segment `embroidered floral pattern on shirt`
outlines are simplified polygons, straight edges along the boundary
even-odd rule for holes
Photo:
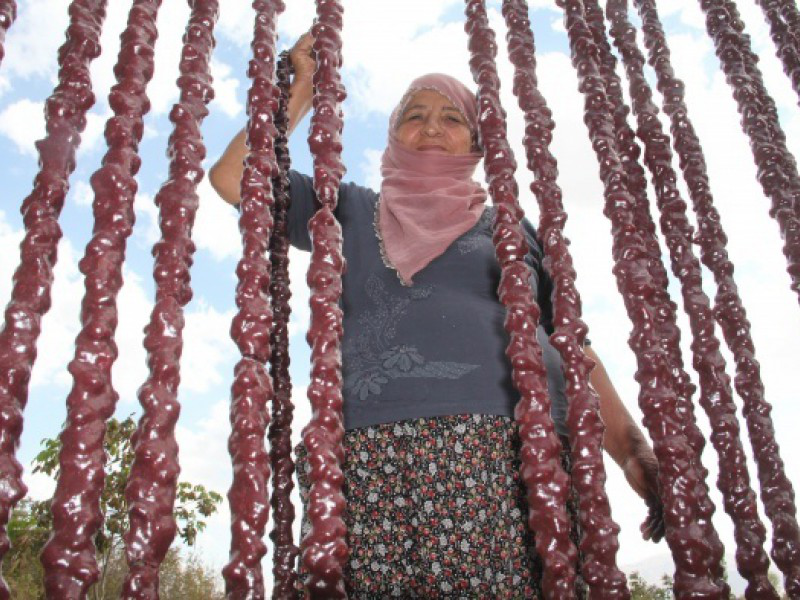
[[[389,294],[378,276],[373,274],[366,280],[365,293],[375,306],[374,310],[367,311],[358,318],[358,334],[346,340],[343,348],[345,389],[351,390],[360,401],[377,400],[386,384],[395,379],[412,377],[416,378],[457,379],[476,369],[479,365],[447,361],[433,361],[422,355],[416,346],[395,343],[398,324],[405,315],[411,302],[428,298],[433,292],[433,286],[418,285],[408,288],[399,296]]]

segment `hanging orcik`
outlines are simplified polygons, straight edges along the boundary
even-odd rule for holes
[[[177,397],[180,375],[180,357],[182,352],[183,308],[192,298],[189,272],[195,247],[190,237],[199,201],[196,189],[203,175],[202,161],[206,153],[200,129],[214,95],[209,68],[214,41],[213,32],[219,9],[217,0],[193,3],[180,60],[178,86],[181,94],[170,114],[174,129],[169,139],[167,153],[170,158],[169,177],[154,198],[160,213],[161,240],[153,247],[156,300],[145,335],[149,375],[137,394],[143,409],[136,434],[135,454],[126,489],[130,525],[125,537],[125,549],[130,568],[125,580],[123,594],[127,597],[152,597],[158,592],[158,570],[174,538],[177,529],[172,501],[178,484],[178,446],[175,437],[175,428],[180,408]]]
[[[672,151],[668,144],[644,72],[645,58],[636,44],[635,31],[628,19],[628,5],[626,0],[611,0],[606,4],[611,35],[624,63],[639,133],[645,148],[645,163],[653,178],[662,232],[669,251],[673,274],[680,280],[684,307],[689,320],[693,341],[692,348],[700,382],[699,403],[707,413],[713,429],[712,439],[719,457],[719,471],[718,486],[723,496],[725,509],[729,514],[734,525],[734,536],[743,550],[742,573],[748,580],[748,593],[761,598],[775,597],[774,589],[768,579],[769,560],[763,547],[767,531],[757,518],[756,497],[750,485],[743,445],[740,440],[730,379],[725,372],[725,361],[719,349],[720,344],[715,334],[711,302],[703,290],[701,268],[692,248],[694,230],[686,216],[686,206],[677,187],[677,176],[672,167]],[[600,33],[604,35],[602,12],[597,20]],[[596,0],[587,0],[587,6],[593,6],[600,13]]]
[[[0,478],[3,483],[0,493],[0,547],[3,554],[9,543],[6,527],[12,508],[27,492],[22,480],[22,468],[15,456],[23,424],[23,411],[28,399],[28,389],[42,317],[49,308],[58,241],[61,236],[58,220],[68,189],[68,178],[75,168],[75,155],[81,134],[86,125],[86,114],[95,102],[88,66],[100,53],[100,32],[105,16],[106,0],[84,0],[70,4],[70,20],[66,41],[59,50],[58,83],[46,103],[45,112],[47,135],[37,143],[40,165],[32,190],[21,206],[25,227],[25,237],[21,245],[32,250],[22,252],[0,336],[0,409],[4,417],[0,429]],[[0,580],[0,597],[7,598],[10,592]],[[14,2],[5,2],[4,6],[14,7]]]
[[[739,394],[758,471],[760,497],[772,528],[771,557],[783,574],[788,597],[800,598],[800,539],[792,488],[780,458],[754,348],[710,188],[704,156],[684,101],[684,86],[673,71],[655,0],[633,0],[643,23],[644,51],[639,47],[626,0],[585,0],[559,1],[585,105],[584,121],[596,152],[613,239],[614,274],[633,326],[629,342],[638,364],[639,401],[659,464],[667,542],[675,560],[674,591],[678,598],[727,598],[722,545],[713,525],[707,472],[699,458],[706,442],[695,420],[695,392],[678,344],[677,307],[667,292],[668,275],[651,213],[645,166],[653,178],[660,225],[691,327],[692,363],[699,373],[699,403],[710,419],[725,510],[733,521],[738,570],[747,582],[746,598],[778,598],[769,578],[765,527],[758,518],[732,391]],[[284,7],[282,0],[253,0],[256,17],[249,74],[247,145],[239,224],[243,245],[232,334],[241,354],[231,387],[232,529],[230,560],[223,571],[228,598],[265,598],[263,562],[270,506],[274,513],[273,598],[297,598],[298,560],[302,563],[310,599],[346,598],[347,533],[344,520],[341,346],[342,235],[335,213],[342,174],[341,2],[317,0],[313,118],[308,141],[314,158],[314,188],[321,207],[309,224],[313,248],[307,281],[311,289],[311,379],[307,395],[314,414],[302,433],[310,464],[309,533],[298,544],[292,538],[291,384],[288,368],[288,158],[286,109],[291,65],[276,53],[276,24]],[[593,364],[581,351],[587,334],[564,229],[566,214],[550,141],[555,123],[537,81],[534,39],[525,0],[503,0],[514,88],[526,125],[523,143],[540,212],[539,233],[554,286],[554,345],[563,357],[569,403],[568,426],[583,535],[577,549],[570,540],[566,501],[571,478],[560,466],[540,350],[534,335],[540,312],[531,293],[515,174],[496,65],[497,44],[483,0],[465,1],[471,70],[476,82],[488,188],[497,209],[494,238],[502,275],[498,296],[506,309],[511,375],[522,399],[516,409],[531,528],[544,566],[542,585],[545,598],[573,599],[578,570],[593,598],[630,598],[626,580],[616,563],[618,526],[611,518],[601,454],[603,429],[596,396],[587,382]],[[60,475],[53,503],[54,530],[43,555],[48,598],[82,599],[99,574],[92,540],[101,522],[98,500],[103,484],[103,435],[118,398],[109,377],[117,352],[114,333],[125,246],[131,227],[148,80],[152,77],[158,0],[135,0],[122,40],[106,131],[109,155],[93,178],[95,228],[81,266],[86,286],[60,458]],[[173,110],[169,177],[157,195],[162,238],[154,245],[156,301],[145,338],[150,372],[138,395],[143,408],[126,495],[131,525],[125,539],[129,567],[124,598],[158,598],[158,569],[176,534],[172,503],[178,470],[175,434],[183,310],[191,298],[192,229],[204,154],[200,126],[213,96],[209,67],[219,0],[188,0],[191,9],[180,66],[180,97]],[[94,102],[88,66],[100,53],[99,37],[106,10],[104,0],[73,0],[67,40],[59,52],[58,84],[46,105],[47,136],[37,143],[41,169],[22,208],[26,233],[0,340],[0,553],[8,549],[8,514],[25,493],[16,454],[42,316],[49,310],[61,212],[87,112]],[[698,0],[751,141],[759,179],[780,227],[793,288],[800,293],[800,177],[734,1]],[[791,0],[759,0],[781,59],[796,91],[800,81],[800,14]],[[664,130],[643,68],[653,67],[673,139]],[[696,217],[697,232],[686,214],[670,145],[674,147]],[[16,13],[15,2],[0,0],[0,52]],[[736,364],[733,387],[713,328],[716,319]],[[717,289],[713,300],[702,290],[701,263],[713,273]],[[624,66],[631,104],[627,106],[614,48]],[[0,598],[10,597],[5,584],[0,584]],[[638,130],[627,122],[632,110]]]

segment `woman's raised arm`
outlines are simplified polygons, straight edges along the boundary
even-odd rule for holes
[[[300,37],[290,52],[290,57],[294,70],[294,75],[290,88],[287,108],[288,118],[288,134],[291,135],[297,125],[311,109],[313,92],[312,79],[316,66],[312,48],[314,40],[310,32]],[[222,155],[209,171],[209,180],[212,186],[224,200],[234,205],[240,203],[240,183],[243,171],[243,162],[247,154],[246,137],[245,130],[240,130],[231,141]]]

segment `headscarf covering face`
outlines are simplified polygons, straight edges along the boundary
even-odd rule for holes
[[[397,124],[410,100],[420,90],[433,90],[444,96],[462,113],[474,137],[477,130],[477,109],[475,97],[468,88],[452,77],[442,74],[428,74],[413,81],[391,116],[387,147],[382,158],[381,172],[383,177],[379,204],[377,228],[381,241],[383,257],[387,265],[395,269],[403,285],[411,285],[413,276],[446,250],[451,243],[474,226],[483,212],[487,192],[471,178],[484,153],[473,150],[466,154],[453,154],[435,151],[420,151],[402,146],[395,134]]]

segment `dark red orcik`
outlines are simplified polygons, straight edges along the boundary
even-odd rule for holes
[[[311,324],[307,336],[311,351],[311,376],[307,391],[312,409],[311,420],[302,433],[310,468],[310,486],[307,509],[311,529],[301,541],[302,562],[309,574],[304,583],[312,599],[333,600],[346,597],[343,572],[349,553],[346,542],[346,529],[343,517],[345,499],[342,492],[344,452],[342,442],[344,434],[341,364],[342,311],[338,304],[342,290],[341,278],[345,270],[340,226],[333,213],[337,204],[340,181],[345,169],[341,159],[341,135],[343,124],[341,105],[346,96],[339,72],[342,60],[341,51],[342,6],[338,0],[317,0],[317,20],[313,29],[317,67],[314,77],[314,111],[308,140],[314,161],[314,189],[321,207],[309,222],[312,250],[307,282],[311,291]]]
[[[469,36],[470,66],[478,88],[479,129],[484,152],[488,189],[497,208],[493,236],[497,257],[502,270],[498,294],[506,310],[505,326],[510,338],[506,353],[511,365],[513,383],[522,396],[515,409],[521,443],[521,475],[526,487],[529,507],[528,524],[535,533],[536,548],[544,564],[542,587],[546,598],[565,599],[574,597],[576,549],[569,537],[570,521],[565,509],[570,483],[560,464],[561,445],[556,435],[550,415],[550,404],[541,352],[536,336],[540,310],[535,301],[530,283],[530,269],[524,260],[529,250],[520,223],[523,213],[517,198],[517,186],[514,176],[516,163],[506,137],[505,113],[499,99],[500,84],[495,63],[497,48],[494,33],[489,26],[483,0],[466,0],[466,30]]]
[[[790,597],[800,595],[800,530],[797,523],[793,489],[784,469],[770,416],[771,408],[766,401],[748,321],[732,276],[733,269],[725,249],[726,238],[719,224],[719,216],[712,204],[705,163],[697,137],[686,115],[683,83],[674,77],[662,28],[651,0],[636,0],[650,39],[651,63],[656,63],[660,89],[665,96],[665,110],[672,118],[676,144],[700,225],[698,241],[703,250],[701,259],[714,272],[718,286],[715,313],[737,364],[736,387],[743,400],[744,411],[761,485],[761,498],[773,529],[772,559],[785,575],[785,588]],[[713,39],[728,79],[738,87],[734,95],[739,105],[743,128],[750,136],[762,188],[772,191],[773,206],[771,214],[788,226],[797,223],[797,197],[790,192],[783,165],[794,160],[788,153],[782,153],[779,142],[774,145],[768,140],[776,138],[775,127],[779,129],[773,103],[764,102],[765,90],[755,76],[757,69],[746,38],[732,27],[742,25],[728,11],[729,7],[715,3],[702,3],[707,15],[707,28]]]
[[[639,161],[640,152],[635,133],[626,120],[630,111],[622,92],[622,81],[616,71],[617,62],[607,38],[602,11],[597,0],[584,0],[585,17],[598,52],[598,68],[604,79],[607,97],[611,103],[615,129],[616,150],[621,160],[627,178],[626,184],[634,200],[633,222],[650,254],[650,273],[655,283],[654,301],[659,304],[662,317],[657,324],[663,348],[667,351],[677,400],[677,414],[694,454],[694,467],[697,471],[698,488],[695,492],[697,500],[696,515],[698,526],[704,530],[704,535],[713,551],[710,561],[716,581],[723,589],[727,590],[722,563],[724,548],[711,521],[716,508],[710,498],[707,482],[708,473],[700,459],[705,446],[705,439],[697,424],[694,410],[693,397],[696,389],[685,368],[680,346],[680,331],[677,324],[677,307],[670,297],[668,291],[668,275],[662,259],[662,252],[656,234],[656,227],[651,215],[645,172]]]
[[[525,0],[505,0],[502,8],[508,29],[507,39],[510,59],[515,68],[513,88],[525,117],[525,133],[524,143],[529,168],[536,177],[531,187],[540,205],[539,235],[546,252],[545,264],[554,283],[553,306],[555,332],[550,342],[561,352],[569,402],[568,422],[573,460],[573,484],[579,494],[580,520],[584,534],[580,547],[583,557],[580,572],[595,597],[629,599],[625,576],[616,565],[619,526],[611,518],[609,502],[604,490],[605,476],[602,454],[603,423],[600,418],[598,398],[587,382],[594,363],[584,354],[583,349],[588,329],[581,315],[581,299],[575,284],[575,270],[563,230],[567,217],[561,199],[562,193],[557,181],[557,163],[549,148],[554,127],[552,114],[538,89],[534,41]]]
[[[95,101],[88,66],[100,53],[99,39],[105,15],[106,0],[74,0],[69,7],[70,21],[65,42],[59,50],[58,83],[45,105],[46,137],[37,142],[40,170],[34,180],[32,193],[23,201],[21,209],[26,234],[21,244],[21,261],[14,275],[10,301],[6,308],[4,324],[0,334],[0,478],[4,483],[0,488],[0,561],[10,546],[5,528],[12,508],[27,492],[21,478],[22,467],[15,457],[23,424],[23,411],[27,401],[31,370],[37,354],[36,345],[43,315],[49,310],[53,271],[57,258],[57,245],[61,235],[58,219],[68,190],[68,180],[75,167],[75,154],[86,123],[86,114]],[[10,593],[0,577],[0,599],[8,598]]]
[[[704,155],[688,113],[684,98],[684,83],[675,76],[670,60],[670,54],[665,35],[653,0],[634,0],[642,19],[645,42],[649,52],[649,62],[656,72],[658,86],[664,98],[664,109],[670,118],[675,150],[677,152],[697,218],[699,229],[694,239],[701,249],[701,260],[713,273],[718,288],[714,311],[736,364],[735,386],[743,401],[745,416],[761,483],[761,496],[770,519],[777,519],[785,523],[777,527],[773,522],[773,531],[790,532],[797,527],[790,522],[794,517],[793,491],[785,472],[775,439],[770,406],[766,401],[764,387],[760,377],[760,366],[755,357],[755,350],[745,309],[741,301],[726,248],[727,239],[721,226],[719,214],[713,204]],[[774,546],[785,543],[774,538]],[[791,553],[785,557],[791,561]]]
[[[615,149],[614,124],[603,78],[598,67],[598,51],[584,16],[583,3],[579,0],[564,0],[565,20],[573,61],[579,77],[579,88],[585,95],[585,121],[597,156],[605,191],[605,213],[612,223],[614,270],[618,285],[633,325],[629,343],[637,358],[638,368],[636,377],[641,386],[639,400],[660,467],[659,478],[667,527],[666,534],[677,568],[675,583],[675,594],[708,598],[722,598],[725,592],[715,581],[713,544],[706,538],[706,529],[698,526],[697,493],[701,486],[693,461],[694,452],[686,437],[677,406],[678,402],[671,371],[671,362],[660,333],[663,305],[659,298],[658,283],[651,273],[651,253],[642,237],[641,227],[635,222],[635,199],[627,189],[625,172]]]
[[[15,0],[0,0],[0,64],[1,64],[5,54],[4,45],[6,33],[16,19],[17,13],[17,8]]]
[[[261,561],[267,551],[263,539],[269,515],[268,490],[270,467],[264,440],[270,418],[269,405],[275,395],[266,364],[270,357],[270,335],[272,327],[272,312],[269,296],[271,266],[267,255],[273,226],[271,211],[274,204],[272,178],[278,171],[274,148],[277,131],[273,121],[279,102],[279,91],[274,81],[277,55],[275,21],[285,7],[281,0],[254,0],[255,22],[252,46],[253,55],[247,72],[252,81],[248,94],[247,155],[242,179],[239,227],[242,237],[243,255],[237,266],[238,283],[236,291],[237,314],[232,321],[231,334],[242,356],[235,366],[231,397],[230,417],[232,428],[228,443],[233,466],[233,480],[228,496],[232,516],[230,558],[223,571],[228,599],[265,598]]]
[[[753,52],[735,6],[726,0],[699,0],[706,17],[707,31],[713,42],[724,73],[730,85],[740,113],[742,129],[748,137],[757,168],[757,178],[765,194],[771,201],[770,215],[777,220],[784,243],[783,251],[788,261],[787,270],[791,278],[791,288],[800,296],[800,178],[795,160],[787,148],[785,135],[780,125],[775,104],[765,88],[761,74],[757,66],[758,58]],[[798,594],[800,594],[800,531],[795,523],[793,536],[797,542],[794,557],[797,573]]]
[[[115,73],[118,78],[109,95],[109,104],[114,114],[107,122],[105,132],[108,149],[100,168],[90,179],[95,195],[93,205],[95,221],[92,237],[78,266],[85,277],[85,293],[81,309],[81,330],[77,336],[75,354],[68,367],[74,382],[67,399],[67,419],[60,437],[59,476],[51,507],[54,521],[53,532],[42,553],[47,597],[70,600],[84,597],[88,588],[99,576],[93,538],[102,521],[99,499],[103,487],[105,455],[103,445],[106,420],[112,416],[118,396],[111,383],[111,370],[118,353],[114,337],[117,321],[116,297],[122,285],[122,271],[126,242],[132,231],[134,220],[134,199],[138,187],[135,178],[141,163],[137,151],[143,132],[143,116],[149,109],[146,87],[154,72],[153,47],[157,36],[156,21],[160,0],[135,0],[124,31]]]
[[[668,353],[677,401],[677,419],[682,423],[687,440],[692,447],[698,485],[695,495],[697,500],[696,513],[697,525],[702,528],[712,553],[709,559],[716,582],[727,596],[729,587],[725,579],[723,563],[724,547],[713,525],[712,518],[716,509],[710,498],[707,481],[708,473],[700,458],[705,447],[705,439],[697,424],[693,399],[696,389],[685,368],[680,345],[680,330],[677,324],[677,307],[670,297],[668,291],[668,275],[662,259],[662,252],[656,234],[656,227],[652,218],[644,169],[639,162],[640,152],[635,133],[626,120],[630,111],[622,92],[622,81],[616,71],[617,62],[609,45],[603,20],[603,13],[596,0],[585,0],[586,19],[597,47],[600,71],[604,78],[608,97],[612,104],[618,153],[626,173],[628,188],[635,201],[633,221],[650,253],[650,273],[656,283],[654,299],[659,304],[662,317],[657,324],[663,347]]]
[[[638,132],[645,145],[645,161],[652,176],[661,218],[661,229],[670,252],[673,273],[680,280],[685,308],[693,335],[692,351],[701,389],[700,402],[708,415],[713,431],[711,438],[719,457],[718,487],[723,495],[725,509],[732,519],[737,547],[737,565],[740,573],[748,581],[747,598],[779,598],[768,578],[769,559],[763,548],[767,533],[758,516],[755,492],[751,488],[745,453],[739,435],[739,428],[730,380],[714,329],[714,318],[710,300],[703,290],[701,267],[691,247],[695,232],[686,215],[686,206],[677,187],[677,176],[672,166],[672,153],[669,136],[663,130],[649,85],[644,76],[645,59],[636,43],[636,30],[627,18],[628,0],[609,0],[606,7],[614,41],[623,59],[638,125]]]
[[[174,127],[168,143],[167,155],[170,159],[168,178],[154,198],[159,210],[161,238],[153,247],[156,298],[144,339],[150,373],[138,393],[143,412],[133,439],[135,456],[125,492],[130,524],[124,538],[129,571],[125,580],[122,597],[128,599],[154,599],[158,597],[159,568],[175,536],[176,524],[173,514],[179,469],[175,426],[180,410],[177,397],[180,378],[180,361],[184,323],[183,308],[191,299],[190,270],[195,247],[190,237],[198,204],[197,186],[204,175],[202,164],[205,153],[200,127],[208,112],[207,105],[214,97],[209,62],[214,43],[213,32],[219,9],[217,0],[190,0],[191,13],[184,37],[184,44],[179,65],[179,99],[169,115]]]
[[[298,596],[296,566],[299,549],[294,543],[292,529],[295,513],[290,497],[293,486],[294,461],[292,457],[291,430],[293,407],[291,399],[292,387],[289,370],[289,332],[290,304],[288,213],[290,202],[288,171],[291,165],[287,136],[288,119],[287,110],[291,64],[287,53],[283,53],[278,61],[277,78],[281,101],[274,120],[278,131],[274,144],[279,173],[273,178],[274,208],[273,212],[274,224],[270,247],[270,257],[272,273],[270,288],[274,322],[271,341],[270,373],[273,379],[274,397],[268,437],[270,444],[270,460],[273,473],[273,492],[270,500],[273,511],[273,526],[270,537],[274,544],[273,565],[273,599],[278,600],[292,600]]]
[[[761,7],[770,30],[770,35],[776,46],[776,53],[783,66],[784,71],[790,79],[793,88],[800,97],[800,38],[800,14],[794,0],[754,0]]]

